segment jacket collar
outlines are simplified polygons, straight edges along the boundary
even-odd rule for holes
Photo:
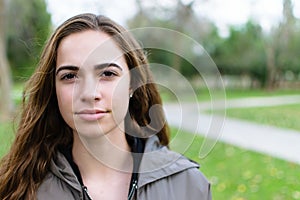
[[[157,136],[153,136],[147,139],[145,149],[141,163],[139,173],[139,178],[138,187],[140,188],[147,184],[168,176],[172,175],[191,168],[199,168],[199,165],[189,160],[180,154],[169,150],[167,147],[161,145]]]
[[[168,176],[172,175],[191,168],[199,168],[199,165],[190,161],[180,154],[169,150],[166,146],[161,145],[157,136],[153,136],[148,138],[146,143],[145,148],[139,170],[138,187],[140,188],[147,184]],[[67,183],[75,189],[79,191],[82,191],[81,185],[68,161],[62,153],[58,152],[56,159],[51,161],[51,170],[53,174]]]
[[[56,159],[51,161],[51,172],[56,176],[67,183],[72,187],[77,190],[81,192],[82,190],[80,183],[72,168],[64,155],[60,152],[58,152],[57,155]]]

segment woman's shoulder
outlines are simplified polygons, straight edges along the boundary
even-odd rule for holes
[[[57,159],[51,161],[50,171],[48,173],[41,184],[38,188],[37,193],[37,199],[45,200],[60,199],[79,199],[82,190],[81,187],[72,171],[67,161],[63,155],[59,153],[57,155]]]
[[[174,151],[170,150],[168,147],[160,145],[159,141],[157,137],[150,137],[146,143],[145,151],[144,151],[140,167],[140,172],[143,173],[147,174],[152,173],[150,174],[157,173],[164,171],[163,172],[162,176],[166,176],[182,172],[188,169],[193,169],[195,168],[198,172],[199,164],[195,162],[190,160],[183,155]]]
[[[165,166],[157,170],[157,171],[140,174],[138,195],[140,200],[147,199],[168,199],[172,200],[187,199],[193,200],[194,199],[201,199],[210,200],[211,198],[210,183],[201,171],[199,170],[198,165],[183,157],[168,166]]]
[[[69,187],[62,181],[57,177],[51,173],[48,173],[48,174],[45,178],[42,183],[38,188],[37,193],[37,199],[39,200],[43,200],[62,199],[74,199],[74,195],[71,193],[73,193]]]
[[[207,179],[199,169],[200,168],[199,164],[188,159],[184,156],[176,152],[172,151],[166,147],[158,145],[155,141],[152,141],[151,150],[149,147],[144,153],[140,168],[139,187],[139,195],[140,199],[175,199],[173,200],[182,199],[211,199],[210,185]]]
[[[140,179],[139,181],[141,185],[145,184],[166,178],[172,181],[172,179],[181,179],[187,181],[185,184],[201,183],[199,185],[209,185],[208,181],[204,175],[200,170],[200,165],[197,163],[178,153],[165,148],[148,154],[144,155],[140,168]]]

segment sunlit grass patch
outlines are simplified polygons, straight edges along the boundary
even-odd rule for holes
[[[237,118],[246,120],[263,124],[276,126],[279,127],[292,129],[300,131],[300,104],[295,104],[293,105],[288,105],[269,107],[244,108],[237,108],[227,109],[226,112],[226,116],[233,118]]]
[[[299,95],[299,90],[293,89],[287,90],[289,89],[281,89],[268,91],[263,89],[231,89],[223,88],[225,89],[204,88],[194,89],[193,93],[188,92],[187,94],[185,90],[179,90],[175,91],[178,93],[171,93],[173,92],[159,86],[159,90],[163,100],[166,102],[178,101],[180,99],[188,99],[194,101],[198,100],[200,102],[214,101],[235,99],[253,97],[272,97],[276,96],[295,95]]]
[[[200,163],[201,165],[201,170],[206,176],[212,184],[213,199],[222,199],[235,200],[242,199],[246,200],[267,199],[292,199],[300,199],[300,167],[299,165],[258,153],[246,150],[230,145],[218,142],[214,148],[207,157],[203,159],[199,159],[199,152],[203,139],[201,136],[196,136],[192,144],[185,153],[186,156]],[[173,150],[180,149],[183,144],[179,141],[189,141],[188,137],[195,137],[188,133],[176,135],[176,143],[173,142],[171,147]],[[173,129],[173,137],[177,130]]]

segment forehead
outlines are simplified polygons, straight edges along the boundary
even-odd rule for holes
[[[81,32],[72,34],[64,38],[59,45],[57,53],[57,65],[67,64],[71,64],[79,66],[87,65],[91,65],[105,63],[116,62],[116,61],[125,63],[125,61],[123,53],[111,36],[101,31],[88,30]]]

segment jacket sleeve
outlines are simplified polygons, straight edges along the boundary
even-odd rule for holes
[[[197,200],[210,200],[212,199],[211,194],[210,185],[208,181],[204,175],[197,169],[199,168],[192,168],[184,171],[180,173],[173,175],[172,180],[172,184],[174,188],[174,196],[176,200],[178,199]]]
[[[166,200],[164,199],[173,200],[211,200],[212,198],[211,194],[210,185],[208,181],[202,173],[196,168],[191,168],[180,172],[156,181],[144,186],[138,193],[138,200],[148,200],[152,199],[159,200]]]
[[[211,192],[211,188],[210,184],[204,175],[196,168],[193,168],[189,170],[188,169],[186,175],[187,179],[186,181],[188,186],[186,186],[187,193],[191,192],[192,194],[187,199],[207,200],[211,200],[212,198]]]

